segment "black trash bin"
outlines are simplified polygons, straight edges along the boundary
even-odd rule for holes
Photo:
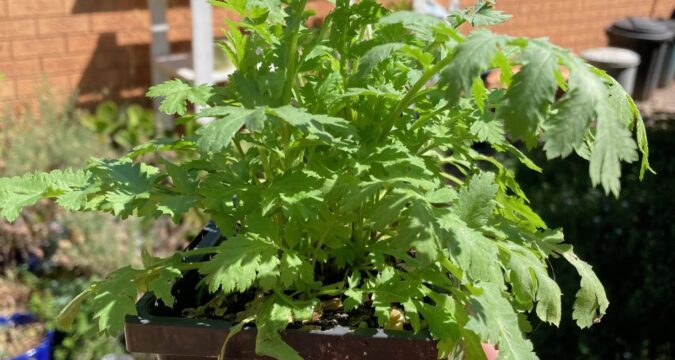
[[[664,62],[658,84],[660,88],[669,86],[672,82],[675,77],[675,19],[662,19],[661,22],[667,26],[671,31],[674,35],[669,42]]]
[[[610,46],[627,48],[636,52],[641,56],[641,63],[638,68],[637,76],[634,89],[634,98],[638,100],[648,100],[657,85],[668,47],[668,43],[671,39],[673,35],[670,29],[662,23],[645,17],[629,17],[620,20],[611,25],[606,31],[609,41]]]

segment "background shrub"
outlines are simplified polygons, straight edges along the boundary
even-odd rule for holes
[[[600,323],[589,330],[579,331],[574,325],[570,313],[564,314],[560,330],[549,326],[538,326],[531,336],[542,359],[560,358],[563,353],[567,359],[671,359],[675,354],[675,323],[675,309],[672,305],[675,298],[675,254],[673,204],[675,196],[675,163],[672,158],[672,148],[675,137],[674,117],[671,113],[669,121],[654,122],[648,131],[652,166],[659,175],[647,174],[642,184],[638,180],[639,163],[625,168],[625,178],[619,199],[606,196],[601,189],[593,189],[587,176],[588,163],[576,157],[546,162],[542,154],[533,154],[545,171],[540,174],[529,171],[519,171],[518,180],[535,208],[550,227],[563,227],[568,241],[572,243],[580,257],[588,260],[605,286],[611,304],[607,313]],[[553,261],[553,268],[563,293],[563,309],[569,309],[573,300],[577,281],[574,269],[563,261]]]

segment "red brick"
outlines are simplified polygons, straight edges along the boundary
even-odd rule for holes
[[[0,39],[14,39],[16,38],[34,36],[37,32],[37,28],[36,21],[32,19],[25,19],[23,20],[6,20],[0,21]]]
[[[84,52],[92,54],[96,51],[100,36],[99,34],[94,34],[92,35],[68,35],[66,38],[66,47],[68,53],[80,53]]]
[[[62,0],[8,0],[8,10],[10,16],[31,16],[53,14],[65,14],[64,8]]]
[[[81,72],[85,70],[91,60],[91,57],[87,55],[67,55],[63,56],[46,57],[42,59],[42,67],[45,74],[55,74],[67,72]]]
[[[65,39],[62,37],[53,37],[51,38],[44,38],[21,40],[16,40],[12,41],[12,48],[13,56],[18,57],[36,55],[57,54],[65,52]]]
[[[70,77],[67,75],[54,76],[26,78],[28,79],[21,79],[16,82],[17,86],[16,91],[18,97],[28,97],[34,95],[46,86],[49,90],[54,90],[54,94],[66,95],[72,91],[72,85],[70,81]]]
[[[80,33],[84,33],[90,30],[90,18],[88,14],[83,15],[73,15],[58,17],[38,19],[38,31],[40,35],[61,34]]]
[[[11,51],[10,42],[8,41],[0,41],[0,60],[3,60],[8,58],[11,57]],[[0,82],[1,84],[1,79]]]
[[[0,0],[0,18],[2,18],[8,16],[7,4],[7,0]]]
[[[124,12],[101,12],[92,14],[92,30],[96,32],[116,32],[122,30],[127,30],[150,31],[150,14],[146,11],[126,11]]]
[[[8,78],[23,76],[34,76],[40,74],[40,64],[38,59],[28,59],[24,60],[16,60],[4,61],[0,62],[0,72],[4,73]]]
[[[12,98],[16,96],[15,85],[16,81],[12,80],[4,79],[6,80],[0,80],[0,98]],[[5,109],[0,108],[0,112],[1,111]]]
[[[151,41],[151,34],[150,30],[146,31],[121,32],[117,33],[117,44],[121,46],[137,44],[149,44]]]

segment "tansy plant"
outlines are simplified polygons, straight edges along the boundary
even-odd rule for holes
[[[498,35],[483,28],[509,19],[485,0],[444,20],[409,12],[391,12],[371,0],[339,0],[318,29],[306,28],[306,0],[225,0],[212,3],[239,13],[241,21],[225,21],[227,41],[221,45],[237,69],[225,86],[191,86],[177,79],[152,87],[147,95],[162,98],[161,111],[179,115],[182,123],[211,118],[194,136],[177,140],[154,140],[115,160],[92,159],[85,169],[33,174],[0,180],[0,215],[12,222],[23,208],[48,197],[71,211],[107,211],[123,218],[130,216],[157,217],[166,213],[176,219],[192,208],[209,216],[223,232],[224,241],[218,246],[181,252],[164,259],[147,256],[143,269],[123,267],[78,296],[60,315],[66,327],[83,301],[92,301],[101,331],[115,335],[123,326],[125,315],[134,314],[138,292],[151,291],[166,306],[175,306],[171,285],[190,269],[204,275],[196,290],[210,292],[218,315],[238,306],[233,334],[247,322],[257,327],[256,353],[283,359],[299,358],[297,352],[281,339],[280,330],[320,319],[327,301],[347,314],[370,313],[380,327],[425,332],[436,340],[439,357],[484,358],[480,342],[496,343],[504,360],[536,358],[527,336],[531,311],[542,321],[557,325],[561,318],[561,292],[548,269],[548,257],[563,257],[576,268],[582,280],[571,315],[582,329],[600,320],[609,305],[604,289],[589,265],[577,257],[559,229],[550,229],[533,210],[505,162],[518,161],[533,171],[541,171],[514,143],[534,147],[541,143],[549,159],[575,154],[589,160],[591,181],[618,197],[622,162],[634,162],[642,155],[642,173],[649,169],[644,125],[632,100],[613,79],[548,41]],[[486,89],[480,75],[488,69],[499,68],[502,88]],[[160,160],[151,165],[137,159],[147,153],[157,153]],[[181,153],[180,161],[161,158],[166,151]],[[475,29],[466,36],[456,29],[466,22]],[[475,144],[489,144],[490,154],[475,150]],[[196,104],[203,110],[190,114],[187,103]],[[202,261],[190,261],[196,254],[209,255]]]

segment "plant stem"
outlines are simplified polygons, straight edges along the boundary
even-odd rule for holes
[[[245,164],[248,170],[249,174],[249,175],[253,181],[254,182],[259,185],[260,184],[255,173],[253,171],[249,163],[241,146],[240,141],[234,141],[235,146],[237,150],[240,155],[242,160]]]
[[[425,85],[431,79],[451,62],[454,57],[451,53],[426,71],[422,75],[405,96],[398,104],[391,113],[387,116],[385,125],[378,141],[379,144],[384,141],[391,130],[396,121],[399,117],[401,112],[411,104],[416,95]]]
[[[213,254],[219,252],[219,248],[217,247],[204,247],[206,248],[201,248],[189,250],[182,252],[183,257],[189,256],[206,255]]]
[[[299,57],[297,49],[300,26],[303,18],[303,12],[306,4],[306,0],[301,0],[296,4],[297,8],[294,6],[291,14],[292,22],[289,26],[291,32],[290,41],[288,45],[286,76],[282,97],[282,104],[289,104],[292,97],[292,90],[295,79]]]

